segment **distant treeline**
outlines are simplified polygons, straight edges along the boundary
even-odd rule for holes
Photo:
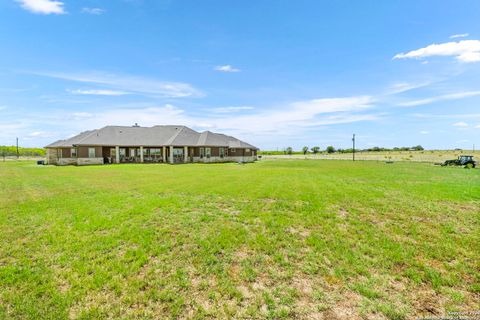
[[[295,154],[304,154],[311,153],[315,154],[320,153],[353,153],[353,148],[344,149],[340,148],[336,149],[334,146],[329,146],[323,150],[319,147],[314,147],[310,148],[306,146],[299,150],[295,151],[292,147],[288,147],[280,151],[259,151],[259,154],[268,155],[281,155],[286,154],[290,155]],[[397,151],[422,151],[425,149],[420,145],[410,147],[399,147],[389,148],[379,147],[375,147],[364,149],[355,149],[355,152],[374,152]]]
[[[18,150],[19,156],[45,156],[45,149],[41,148],[27,148],[19,147]],[[0,157],[15,156],[17,155],[17,151],[16,146],[0,146]]]

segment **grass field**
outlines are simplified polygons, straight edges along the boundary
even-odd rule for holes
[[[401,151],[357,152],[355,155],[356,160],[367,161],[386,161],[409,162],[441,163],[446,160],[455,159],[461,155],[470,155],[474,156],[475,160],[480,163],[480,151],[464,150],[425,150],[421,151]],[[263,158],[268,159],[300,159],[335,160],[352,160],[352,153],[337,153],[329,154],[325,152],[315,154],[309,153],[306,155],[301,154],[287,155],[262,155]]]
[[[126,165],[79,167],[36,166],[31,162],[0,162],[0,318],[38,319],[167,318],[278,318],[323,319],[412,319],[418,316],[443,315],[450,311],[479,311],[480,296],[480,170],[438,167],[420,163],[394,163],[332,161],[280,160],[243,165],[233,164],[194,165]]]

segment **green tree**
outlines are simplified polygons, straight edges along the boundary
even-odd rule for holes
[[[421,145],[417,145],[417,146],[412,147],[412,150],[419,151],[423,151],[424,149]]]
[[[285,153],[289,155],[290,155],[294,152],[293,151],[292,147],[288,147],[285,149]]]
[[[326,152],[330,154],[335,152],[336,150],[333,146],[329,146],[326,148]]]
[[[320,147],[316,146],[315,146],[311,148],[311,150],[313,154],[317,154],[320,150]]]
[[[306,155],[308,152],[309,148],[306,146],[305,145],[302,149],[303,154]]]

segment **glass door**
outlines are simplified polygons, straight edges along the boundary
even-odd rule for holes
[[[180,163],[184,162],[184,149],[182,148],[173,148],[173,155],[174,163]]]

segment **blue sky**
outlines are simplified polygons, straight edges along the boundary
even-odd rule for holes
[[[423,145],[428,148],[472,148],[473,143],[480,144],[480,1],[313,1],[135,0],[2,0],[0,7],[0,144],[14,144],[17,136],[23,146],[43,146],[55,140],[72,136],[84,130],[110,125],[128,125],[183,124],[198,130],[209,130],[235,135],[263,149],[281,149],[288,146],[349,147],[352,133],[357,133],[359,147]]]

